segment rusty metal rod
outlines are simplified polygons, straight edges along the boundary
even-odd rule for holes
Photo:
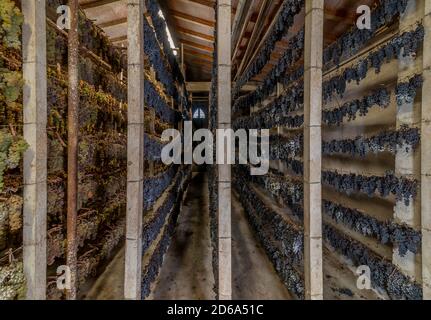
[[[78,73],[79,47],[78,22],[79,13],[78,12],[78,0],[69,0],[68,4],[70,8],[70,29],[68,33],[68,132],[67,183],[67,265],[70,269],[71,277],[70,288],[67,292],[67,299],[72,300],[76,300],[77,296],[77,238],[77,202],[78,180],[78,127],[79,87]]]

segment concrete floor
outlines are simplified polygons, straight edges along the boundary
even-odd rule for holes
[[[195,173],[188,191],[182,211],[179,217],[177,229],[167,253],[158,278],[152,287],[152,293],[148,299],[190,299],[194,300],[207,299],[214,299],[215,295],[213,291],[214,281],[211,262],[212,256],[209,227],[207,176],[201,172]],[[232,287],[234,299],[254,299],[258,300],[273,299],[291,299],[290,295],[275,271],[264,251],[253,234],[241,205],[233,193],[232,202],[232,278],[233,282]],[[123,299],[124,248],[114,258],[86,296],[87,299],[96,299],[100,300],[113,299]]]

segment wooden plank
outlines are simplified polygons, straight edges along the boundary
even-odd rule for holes
[[[171,15],[179,19],[180,19],[194,23],[200,25],[207,27],[211,27],[214,28],[215,26],[215,22],[204,19],[181,12],[171,9],[170,11]]]
[[[184,54],[188,55],[195,58],[207,61],[212,62],[213,58],[211,55],[204,54],[194,50],[186,49],[184,50]]]
[[[144,58],[143,41],[144,43],[143,26],[144,0],[128,0],[128,64],[128,138],[127,155],[128,159],[127,186],[127,210],[126,243],[124,291],[125,299],[137,300],[141,300],[142,250],[142,229],[144,162]]]
[[[183,39],[181,39],[180,42],[185,45],[191,47],[197,48],[208,52],[212,52],[215,50],[211,47],[207,46],[196,43],[195,42]]]
[[[215,4],[215,1],[209,0],[187,0],[185,1],[190,2],[200,4],[204,6],[213,8]]]
[[[218,167],[218,254],[218,273],[219,295],[219,300],[232,300],[232,275],[231,246],[231,166],[228,164],[220,164]],[[218,76],[217,83],[218,97],[217,101],[218,115],[218,129],[227,129],[231,127],[231,0],[219,0],[217,6],[218,17],[217,32],[217,37],[218,43],[217,50]]]
[[[178,26],[175,29],[177,32],[191,36],[205,41],[214,42],[214,37],[206,34],[202,33],[189,29]]]
[[[47,135],[46,131],[47,117],[47,83],[46,60],[46,21],[45,0],[22,1],[22,11],[24,18],[24,24],[22,37],[23,57],[23,77],[25,84],[23,91],[23,115],[24,125],[23,130],[24,138],[30,146],[24,154],[23,164],[24,186],[23,195],[24,199],[23,210],[23,255],[24,271],[27,282],[27,289],[26,298],[32,300],[46,300],[46,247],[47,225]]]
[[[421,137],[423,137],[421,141],[421,220],[422,242],[422,266],[423,300],[431,300],[431,203],[429,200],[431,197],[431,140],[425,137],[430,137],[431,133],[431,90],[423,90],[422,94]],[[424,81],[423,88],[431,88],[431,1],[424,1],[424,15],[423,22],[425,30],[425,35],[423,51],[423,73]]]
[[[99,27],[101,28],[105,28],[120,25],[118,24],[122,24],[127,23],[127,17],[123,17],[125,18],[121,18],[113,20],[98,24]]]
[[[321,203],[322,199],[321,190],[321,163],[322,159],[321,134],[322,88],[323,41],[324,5],[324,0],[312,0],[306,1],[305,34],[304,69],[304,182],[304,266],[305,290],[305,298],[311,300],[323,300],[323,273],[322,250],[322,214]]]
[[[120,0],[97,0],[88,3],[82,4],[80,4],[80,8],[84,10],[89,9],[95,8],[106,5],[111,4],[118,2],[119,4]]]

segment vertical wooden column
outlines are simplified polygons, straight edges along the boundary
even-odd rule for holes
[[[322,102],[322,72],[323,40],[324,0],[311,0],[306,2],[305,32],[304,75],[304,169],[304,262],[305,284],[305,299],[323,299],[322,229],[321,194],[321,124]]]
[[[398,146],[395,161],[395,175],[420,179],[420,172],[419,151],[415,152],[406,150],[405,146]],[[394,218],[396,222],[408,225],[414,228],[419,228],[420,224],[420,195],[417,200],[410,201],[409,205],[405,205],[403,200],[397,201],[394,211]],[[419,20],[423,17],[423,0],[410,0],[404,13],[400,18],[399,28],[401,32],[416,28],[415,22]],[[416,261],[416,256],[409,251],[403,256],[400,257],[398,247],[394,245],[393,252],[393,263],[397,266],[406,274],[415,279],[421,278],[420,267]],[[417,126],[419,121],[420,106],[414,106],[414,102],[410,102],[397,107],[396,120],[396,126],[399,130],[403,124],[410,127]],[[404,57],[402,54],[399,58],[398,75],[398,82],[404,82],[416,73],[420,73],[422,66],[421,59],[409,56]]]
[[[127,184],[127,218],[125,268],[124,295],[125,293],[125,299],[141,300],[142,230],[143,200],[144,156],[144,69],[143,28],[144,0],[128,0],[127,4],[128,12],[128,29],[127,33],[128,41],[128,138],[127,153],[128,161]]]
[[[423,51],[423,73],[424,81],[422,95],[421,138],[421,220],[422,242],[422,271],[423,293],[423,298],[427,300],[431,300],[431,203],[429,199],[431,198],[431,141],[429,138],[431,135],[431,90],[428,89],[431,88],[431,2],[424,0],[424,17],[423,22],[425,29],[425,35]]]
[[[29,147],[24,156],[24,187],[23,194],[24,198],[23,215],[23,252],[24,270],[27,282],[27,290],[26,299],[41,300],[46,298],[46,264],[47,204],[47,136],[46,132],[47,114],[47,81],[46,58],[46,23],[45,0],[23,0],[22,5],[22,11],[24,18],[22,42],[23,46],[23,76],[25,83],[23,91],[23,116],[24,122],[23,133]]]
[[[231,271],[231,166],[227,164],[218,166],[218,250],[219,264],[218,268],[219,290],[219,300],[230,300],[232,296]],[[231,128],[231,0],[217,0],[217,6],[218,14],[217,33],[218,85],[217,83],[218,97],[218,129],[225,129]]]

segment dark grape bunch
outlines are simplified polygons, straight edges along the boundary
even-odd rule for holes
[[[347,154],[354,157],[364,157],[368,154],[372,153],[375,154],[379,152],[387,151],[393,153],[397,152],[398,148],[403,147],[405,151],[409,152],[410,151],[416,149],[420,142],[420,134],[418,128],[408,128],[407,126],[403,126],[400,130],[388,131],[383,132],[369,138],[361,136],[359,136],[353,139],[337,140],[333,140],[329,142],[323,142],[322,147],[322,152],[327,155],[336,154]]]
[[[392,299],[422,300],[422,291],[421,286],[402,273],[395,265],[385,259],[383,259],[367,247],[359,242],[347,236],[328,224],[324,224],[323,229],[323,234],[324,240],[328,243],[337,251],[352,261],[355,266],[365,265],[370,267],[371,271],[371,281],[374,286],[385,290]]]
[[[347,59],[355,54],[368,43],[379,29],[384,26],[393,23],[396,17],[398,17],[405,12],[407,6],[408,0],[379,0],[378,4],[371,14],[371,29],[358,29],[356,26],[338,38],[338,40],[326,48],[323,55],[323,60],[326,70],[331,66],[338,66],[343,59]]]
[[[276,66],[272,69],[263,81],[263,82],[257,89],[243,97],[236,99],[238,97],[240,88],[236,86],[234,90],[238,90],[237,92],[233,91],[234,109],[242,108],[245,105],[254,105],[266,99],[269,95],[273,93],[278,83],[281,79],[285,77],[286,71],[290,68],[303,56],[304,42],[304,29],[301,29],[296,36],[289,40],[288,48],[278,61]]]
[[[382,64],[390,61],[395,58],[397,58],[415,53],[418,49],[424,38],[424,29],[423,25],[419,25],[415,30],[405,32],[401,35],[394,38],[377,50],[371,53],[366,57],[360,60],[355,66],[346,68],[338,75],[323,83],[323,95],[324,101],[330,101],[334,92],[335,93],[342,97],[346,90],[347,84],[353,81],[359,84],[361,80],[365,79],[369,70],[374,67],[376,73],[379,73]]]
[[[280,41],[293,24],[295,16],[301,11],[304,6],[305,0],[284,0],[280,13],[269,35],[266,39],[253,62],[250,65],[243,73],[236,83],[233,92],[234,100],[240,92],[241,87],[245,85],[250,80],[260,72],[270,59],[271,54],[274,50],[276,42]]]
[[[336,171],[322,171],[322,183],[332,187],[337,191],[345,193],[349,195],[353,193],[362,193],[372,197],[377,193],[382,197],[387,197],[391,194],[395,195],[396,199],[399,201],[403,200],[406,205],[409,205],[411,200],[415,198],[417,194],[418,184],[417,180],[396,177],[393,173],[388,173],[384,176],[366,176],[352,173],[348,174],[341,174]]]
[[[408,250],[409,251],[415,254],[420,252],[421,248],[421,233],[408,226],[397,223],[393,221],[381,221],[374,218],[369,215],[358,210],[349,208],[327,200],[323,200],[323,212],[337,223],[341,223],[353,230],[360,233],[365,236],[376,238],[383,244],[393,244],[397,246],[399,254],[404,257]]]

